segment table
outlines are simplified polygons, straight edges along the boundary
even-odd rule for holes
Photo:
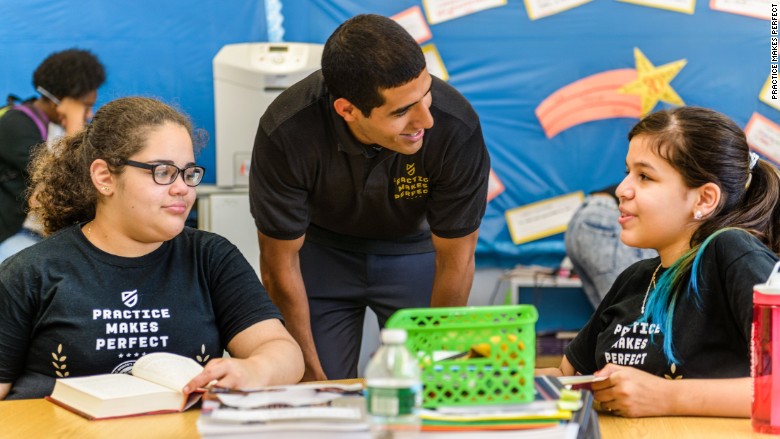
[[[92,439],[155,438],[199,438],[195,423],[199,415],[198,409],[182,413],[146,416],[108,420],[90,421],[42,399],[0,402],[0,438],[37,438],[42,437]],[[605,414],[600,414],[600,426],[603,439],[697,438],[720,439],[760,438],[767,439],[773,436],[753,433],[749,419],[675,417],[627,419]]]

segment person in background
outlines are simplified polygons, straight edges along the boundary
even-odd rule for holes
[[[19,399],[48,396],[57,377],[126,372],[145,353],[164,351],[186,356],[206,366],[184,389],[185,393],[215,380],[218,387],[243,388],[297,383],[304,371],[301,350],[282,324],[279,311],[270,300],[253,269],[234,245],[218,235],[184,226],[196,198],[195,189],[206,171],[195,163],[191,122],[175,109],[156,100],[132,96],[112,101],[99,109],[91,123],[82,132],[58,140],[53,146],[37,148],[32,164],[32,184],[41,186],[34,209],[50,237],[8,258],[0,267],[0,390],[0,398]],[[222,358],[226,349],[232,358]]]
[[[34,146],[63,134],[73,134],[81,130],[92,115],[92,110],[97,98],[97,91],[106,79],[104,67],[96,56],[87,50],[70,49],[50,54],[34,71],[32,84],[42,96],[38,98],[10,108],[0,118],[0,261],[43,238],[40,224],[32,217],[26,218],[28,199],[25,195],[28,178],[27,167],[31,151]]]
[[[626,160],[627,175],[616,191],[620,201],[621,240],[628,246],[657,249],[659,257],[637,262],[621,273],[591,319],[567,347],[559,368],[538,369],[536,373],[559,375],[594,374],[607,379],[590,385],[602,408],[617,415],[632,417],[680,415],[750,417],[751,400],[750,355],[753,286],[766,281],[775,263],[780,246],[778,226],[780,181],[776,168],[750,151],[744,133],[730,118],[711,110],[695,107],[682,107],[653,113],[640,121],[629,133],[630,144]]]
[[[617,184],[590,193],[575,213],[569,223],[564,238],[566,253],[571,261],[574,271],[581,280],[583,290],[595,310],[620,273],[635,262],[657,256],[657,252],[653,250],[629,247],[622,243],[620,239],[621,227],[618,221],[619,213],[618,206],[619,200],[615,194]]]
[[[424,56],[417,42],[395,20],[374,14],[357,15],[341,24],[327,40],[322,57],[322,69],[284,91],[261,116],[253,151],[249,186],[251,211],[258,229],[261,271],[265,287],[284,315],[290,331],[302,347],[306,361],[305,381],[356,377],[366,306],[377,314],[380,326],[399,308],[466,305],[474,275],[477,234],[487,202],[489,159],[476,112],[461,94],[445,82],[429,74]]]

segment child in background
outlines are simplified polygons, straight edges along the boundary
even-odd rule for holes
[[[28,209],[27,182],[29,178],[27,167],[32,149],[36,145],[56,138],[63,134],[71,135],[80,131],[92,115],[92,109],[97,99],[97,91],[106,79],[105,69],[98,58],[88,50],[70,49],[50,54],[33,72],[32,84],[41,95],[39,98],[10,107],[0,118],[0,263],[9,256],[41,240],[43,231],[40,224],[34,217],[26,215]]]

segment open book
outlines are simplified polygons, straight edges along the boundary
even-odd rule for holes
[[[203,367],[192,359],[169,353],[151,353],[140,358],[133,366],[132,375],[124,374],[105,374],[89,376],[57,379],[52,394],[46,399],[90,419],[100,419],[138,415],[184,411],[200,399],[202,390],[186,395],[181,390],[191,379],[202,371]]]

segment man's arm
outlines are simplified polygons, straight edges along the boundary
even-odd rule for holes
[[[466,306],[473,280],[475,268],[475,250],[479,231],[475,231],[465,237],[448,239],[432,235],[432,240],[435,252],[435,271],[431,302],[431,307]]]
[[[302,381],[319,381],[327,379],[320,363],[313,339],[311,328],[307,296],[300,269],[299,253],[304,241],[304,237],[292,240],[278,240],[258,232],[258,236],[260,248],[260,269],[263,283],[271,299],[280,310],[285,320],[286,328],[299,345],[303,353],[305,364],[305,370]]]
[[[0,383],[0,400],[3,400],[8,394],[12,385],[12,383]]]

